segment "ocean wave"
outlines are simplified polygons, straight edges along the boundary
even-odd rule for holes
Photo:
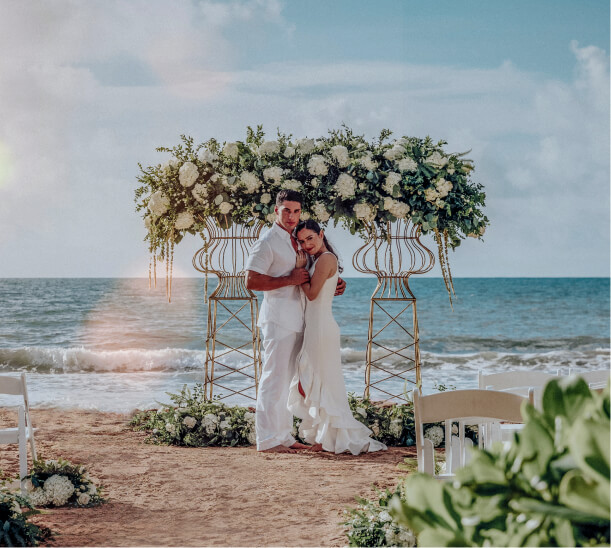
[[[153,371],[184,372],[201,370],[205,364],[205,351],[180,348],[149,349],[95,350],[81,347],[22,347],[5,349],[0,348],[0,369],[7,371],[30,371],[40,373],[102,373],[106,372],[129,373]],[[526,369],[554,372],[559,369],[563,371],[569,368],[598,369],[610,368],[610,348],[599,347],[589,350],[555,350],[543,352],[527,352],[523,353],[488,351],[468,353],[441,353],[421,351],[422,370],[457,371],[476,371],[483,368],[489,371],[501,371]],[[413,355],[413,349],[406,349],[397,354],[391,353],[396,350],[389,347],[372,349],[372,358],[374,362],[391,369],[403,369]],[[349,347],[341,348],[342,361],[345,370],[361,369],[366,361],[366,351]],[[240,352],[232,352],[224,355],[217,354],[217,368],[222,368],[223,364],[231,368],[247,365],[249,359]]]

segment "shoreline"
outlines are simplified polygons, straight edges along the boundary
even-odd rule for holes
[[[61,457],[84,465],[105,487],[106,504],[96,508],[51,508],[32,518],[34,522],[51,528],[56,534],[47,546],[213,546],[344,546],[348,543],[343,531],[343,510],[356,504],[355,497],[374,498],[374,485],[379,488],[394,487],[399,477],[407,474],[397,467],[407,457],[415,457],[415,448],[393,447],[387,451],[356,456],[323,453],[273,454],[258,453],[254,447],[193,448],[144,444],[145,433],[132,431],[128,424],[131,415],[96,411],[33,408],[31,412],[39,458],[49,459]],[[0,467],[6,475],[16,473],[18,468],[17,446],[0,446]],[[10,415],[6,410],[0,410],[0,423],[6,423]]]

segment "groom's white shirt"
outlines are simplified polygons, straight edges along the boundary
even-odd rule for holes
[[[296,253],[291,242],[290,234],[275,222],[271,229],[264,234],[252,247],[244,269],[274,277],[288,276],[295,267]],[[291,331],[300,332],[304,330],[304,312],[305,308],[302,295],[299,286],[291,285],[268,291],[264,291],[264,298],[259,314],[257,325],[261,327],[268,323],[276,324]]]

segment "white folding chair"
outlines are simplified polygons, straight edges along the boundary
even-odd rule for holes
[[[19,377],[3,375],[0,375],[0,395],[23,396],[17,408],[18,418],[18,423],[16,428],[8,428],[0,429],[0,444],[18,444],[19,448],[19,468],[22,491],[24,491],[23,483],[23,479],[27,474],[27,442],[29,442],[33,461],[37,459],[34,437],[34,429],[31,422],[26,379],[24,372]]]
[[[501,441],[499,429],[499,421],[507,421],[515,423],[523,423],[520,410],[523,400],[533,404],[533,392],[530,391],[528,399],[509,392],[489,390],[455,390],[421,397],[418,391],[414,391],[414,422],[415,422],[418,470],[440,479],[452,478],[456,469],[465,465],[468,459],[467,447],[472,444],[465,436],[465,425],[478,425],[478,443],[480,447],[488,447],[495,441]],[[424,438],[424,424],[445,421],[445,439],[450,441],[445,444],[446,470],[445,474],[435,474],[435,452],[432,441]],[[452,422],[458,422],[458,436],[452,436]]]
[[[580,376],[588,383],[589,387],[593,389],[597,389],[604,388],[610,376],[610,372],[608,369],[602,370],[595,370],[583,371],[577,368],[569,368],[569,376]]]
[[[530,390],[533,389],[535,406],[540,410],[543,390],[546,384],[551,380],[560,376],[560,369],[553,373],[549,373],[538,371],[510,371],[497,373],[485,374],[480,370],[478,374],[478,387],[481,389],[489,389],[514,393],[527,398]]]

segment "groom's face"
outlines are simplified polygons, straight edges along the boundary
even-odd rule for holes
[[[294,229],[299,222],[301,210],[301,205],[299,202],[286,200],[279,206],[275,206],[275,212],[277,216],[277,222],[286,230],[290,232]]]

